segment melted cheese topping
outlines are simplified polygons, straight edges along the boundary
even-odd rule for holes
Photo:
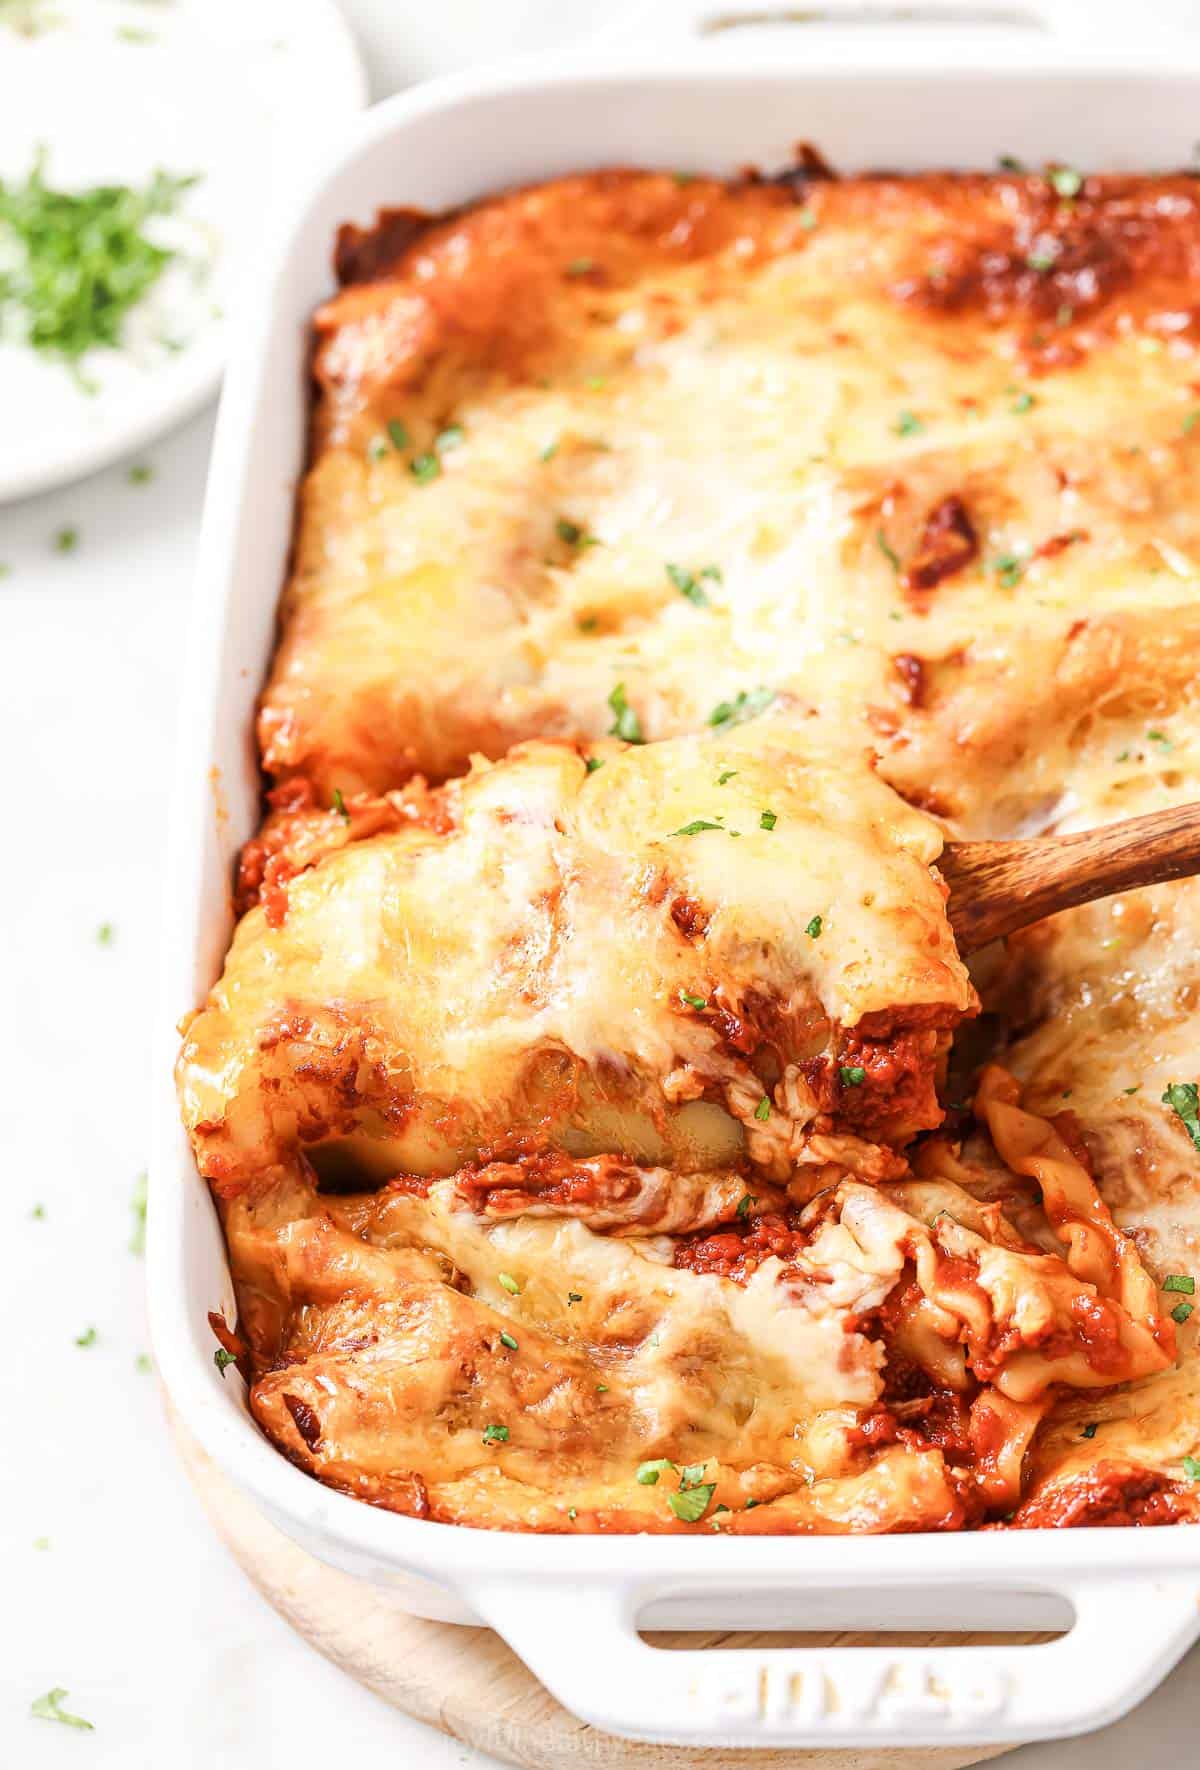
[[[179,1081],[198,1160],[220,1198],[239,1298],[239,1353],[261,1425],[292,1459],[334,1486],[417,1516],[526,1529],[820,1531],[1168,1521],[1197,1509],[1185,1459],[1200,1453],[1200,1364],[1185,1283],[1200,1267],[1200,1155],[1165,1089],[1198,1079],[1200,888],[1168,885],[1054,919],[972,966],[987,1015],[942,1076],[950,1028],[974,1007],[930,872],[941,839],[1079,829],[1200,796],[1200,429],[1196,429],[1198,189],[1190,178],[1091,178],[1068,200],[1038,175],[743,184],[603,172],[507,195],[425,228],[399,215],[340,243],[344,288],[317,316],[315,439],[259,732],[273,810],[242,862],[243,918],[222,981],[188,1032]],[[990,1054],[1007,1067],[984,1072],[975,1125],[914,1143]]]

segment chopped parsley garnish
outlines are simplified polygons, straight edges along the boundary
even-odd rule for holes
[[[755,1120],[762,1123],[766,1122],[770,1119],[771,1105],[769,1096],[764,1095],[755,1109],[754,1116]]]
[[[667,563],[666,570],[668,577],[677,590],[696,607],[705,608],[710,606],[710,600],[696,576],[686,569],[673,563]]]
[[[65,527],[56,532],[53,545],[56,551],[63,553],[73,552],[77,547],[80,539],[78,528],[73,527]]]
[[[589,257],[580,257],[570,261],[566,267],[566,275],[576,277],[587,275],[596,268],[595,260]]]
[[[350,820],[350,814],[345,803],[344,797],[341,789],[335,786],[332,796],[332,809],[338,813],[347,824]]]
[[[1085,1439],[1089,1440],[1095,1437],[1098,1427],[1098,1422],[1090,1422],[1082,1428],[1081,1436]]]
[[[704,1516],[715,1490],[715,1483],[701,1483],[668,1495],[668,1503],[673,1513],[681,1522],[697,1522]]]
[[[367,446],[367,455],[369,460],[376,462],[383,460],[390,453],[387,439],[382,435],[376,435],[371,438]]]
[[[570,1521],[575,1521],[577,1518],[577,1510],[574,1506],[568,1509],[567,1516]]]
[[[1026,264],[1029,269],[1038,273],[1045,273],[1052,269],[1057,257],[1057,252],[1040,251],[1029,254],[1026,259]]]
[[[590,775],[604,766],[603,759],[589,756],[585,761],[585,765],[586,773]]]
[[[135,1367],[138,1372],[144,1374],[150,1373],[153,1369],[153,1362],[149,1355],[141,1352],[135,1360]]]
[[[583,1300],[582,1294],[569,1291],[567,1297],[568,1307]]]
[[[1194,1480],[1200,1480],[1200,1460],[1190,1455],[1182,1459],[1183,1471],[1188,1478]]]
[[[513,1295],[519,1295],[521,1287],[516,1279],[511,1274],[501,1271],[498,1275],[498,1282],[504,1290]]]
[[[80,1730],[94,1730],[93,1723],[81,1717],[68,1712],[61,1706],[70,1693],[64,1687],[55,1687],[45,1695],[32,1701],[30,1712],[32,1717],[57,1722]]]
[[[703,819],[695,819],[668,834],[672,837],[681,836],[689,836],[706,831],[720,831],[724,833],[721,823]]]
[[[676,1466],[670,1459],[661,1458],[641,1463],[636,1472],[636,1479],[639,1484],[652,1486],[657,1484],[661,1475],[670,1470],[674,1470]]]
[[[1187,1321],[1194,1309],[1194,1304],[1184,1301],[1176,1305],[1170,1312],[1172,1320],[1181,1325]]]
[[[98,945],[107,946],[112,945],[115,935],[115,931],[113,923],[105,922],[97,927],[95,938]]]
[[[777,822],[777,815],[771,810],[765,809],[760,813],[759,826],[762,830],[771,831],[775,829]]]
[[[738,771],[734,770],[724,770],[718,777],[716,785],[722,786],[735,777]]]
[[[1048,174],[1048,179],[1057,195],[1069,201],[1078,195],[1084,183],[1083,175],[1074,169],[1066,167],[1052,169]]]
[[[33,1207],[30,1214],[32,1219],[37,1220],[44,1220],[46,1216],[45,1206],[40,1203]]]
[[[98,1331],[94,1326],[90,1326],[75,1338],[75,1343],[77,1347],[85,1348],[90,1347],[98,1341]]]
[[[1026,168],[1020,159],[1010,154],[1003,154],[998,157],[997,163],[1000,169],[1016,174],[1023,174]]]
[[[849,1066],[841,1065],[839,1069],[839,1078],[842,1085],[856,1087],[862,1085],[866,1078],[865,1068],[858,1066]]]
[[[1013,588],[1019,583],[1024,571],[1024,562],[1018,555],[1008,552],[996,556],[992,563],[992,568],[996,574],[999,583],[1004,589]]]
[[[230,1365],[236,1365],[236,1356],[223,1347],[218,1347],[214,1353],[214,1363],[223,1379],[227,1369]]]
[[[51,1545],[49,1536],[42,1536],[33,1540],[33,1548],[38,1551],[48,1551]]]
[[[707,1006],[707,999],[701,996],[691,995],[681,988],[679,992],[679,997],[682,1003],[698,1011],[704,1010]]]
[[[386,427],[388,436],[395,449],[399,451],[403,450],[410,446],[411,438],[406,426],[398,419],[388,420]]]
[[[624,683],[618,683],[609,694],[607,703],[614,716],[608,735],[616,736],[629,743],[638,744],[644,743],[645,739],[637,713],[628,703]]]
[[[1127,1096],[1131,1096],[1140,1091],[1140,1084],[1139,1084],[1124,1088],[1123,1093]]]
[[[1179,1293],[1190,1296],[1195,1294],[1195,1280],[1192,1275],[1184,1274],[1169,1274],[1164,1278],[1161,1288],[1164,1292]]]
[[[1021,415],[1026,413],[1032,409],[1036,403],[1035,396],[1026,389],[1017,394],[1012,403],[1010,409],[1014,414]]]
[[[1176,1113],[1195,1147],[1200,1151],[1200,1090],[1195,1082],[1171,1083],[1161,1097],[1162,1102]]]
[[[143,463],[131,465],[126,475],[128,483],[135,485],[147,484],[155,476],[152,466]]]
[[[736,1208],[736,1216],[744,1221],[749,1215],[751,1208],[757,1200],[755,1195],[745,1194],[739,1202]]]
[[[1173,747],[1171,741],[1162,731],[1155,729],[1149,729],[1146,734],[1147,740],[1164,749],[1169,749]]]
[[[1182,430],[1184,434],[1190,434],[1200,422],[1200,410],[1193,410],[1187,414],[1182,423]]]
[[[609,1386],[599,1382],[596,1386],[596,1393],[607,1393]]]
[[[901,561],[899,556],[888,540],[884,530],[881,526],[876,532],[876,543],[894,572],[898,575],[901,571]]]
[[[805,929],[805,932],[810,938],[815,939],[821,935],[823,924],[821,915],[814,915],[810,920]]]
[[[145,1245],[147,1202],[147,1173],[141,1172],[135,1179],[131,1203],[133,1223],[129,1245],[129,1252],[139,1256],[144,1255]]]
[[[501,1344],[513,1351],[518,1351],[518,1342],[515,1337],[506,1331],[502,1331],[499,1336]]]
[[[549,443],[541,450],[539,458],[542,462],[548,462],[552,460],[558,452],[560,444],[557,438]]]
[[[739,692],[733,700],[719,703],[709,715],[707,723],[715,728],[727,728],[750,720],[758,716],[776,699],[774,690],[761,686],[752,690]]]
[[[594,538],[589,536],[585,528],[566,517],[559,517],[555,524],[555,533],[564,543],[571,546],[588,546],[596,544]]]
[[[894,426],[895,433],[902,438],[921,433],[925,427],[923,421],[908,409],[901,411]]]
[[[441,462],[436,453],[425,451],[414,456],[409,463],[409,472],[418,484],[426,484],[436,479],[441,474]]]
[[[800,210],[799,219],[800,224],[805,231],[811,231],[816,228],[818,221],[816,213],[809,206]]]
[[[500,1424],[487,1424],[482,1434],[482,1443],[505,1443],[509,1441],[510,1431],[508,1427]]]
[[[441,430],[434,438],[434,449],[440,454],[451,451],[460,446],[465,440],[465,429],[461,424],[452,423]]]
[[[92,390],[80,375],[80,360],[92,349],[120,350],[127,316],[155,284],[176,253],[153,243],[144,232],[147,221],[175,210],[183,193],[198,180],[156,171],[143,191],[112,183],[73,193],[49,188],[44,179],[45,155],[39,152],[27,178],[21,184],[0,184],[0,232],[15,250],[17,263],[0,277],[0,317],[14,311],[24,340],[36,353],[63,361],[88,391]]]

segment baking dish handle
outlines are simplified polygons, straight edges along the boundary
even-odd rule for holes
[[[565,1581],[471,1586],[469,1601],[567,1710],[602,1731],[636,1740],[700,1747],[844,1747],[874,1745],[1012,1744],[1088,1731],[1114,1720],[1146,1696],[1184,1653],[1200,1630],[1195,1576],[1149,1575],[1053,1583],[1074,1607],[1076,1621],[1068,1633],[1040,1645],[895,1647],[704,1648],[667,1651],[648,1644],[637,1632],[637,1616],[655,1594]]]

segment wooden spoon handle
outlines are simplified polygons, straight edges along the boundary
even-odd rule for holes
[[[948,912],[960,951],[966,954],[1045,916],[1132,888],[1200,874],[1200,803],[1191,803],[1068,836],[1027,840],[950,843],[937,864],[950,889]]]

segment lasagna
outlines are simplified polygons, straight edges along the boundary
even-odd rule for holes
[[[937,865],[944,841],[1064,832],[1195,798],[1200,767],[1200,186],[1187,176],[1093,177],[1062,166],[1031,173],[832,179],[812,157],[779,180],[608,170],[501,195],[438,221],[395,210],[338,240],[339,292],[316,314],[311,452],[258,727],[265,815],[237,865],[235,932],[221,979],[186,1027],[177,1076],[184,1120],[224,1225],[238,1319],[213,1318],[222,1368],[235,1359],[261,1430],[300,1468],[337,1489],[406,1515],[500,1529],[772,1534],[1164,1523],[1200,1516],[1200,1378],[1192,1304],[1200,1261],[1199,886],[1164,885],[1054,918],[963,964]]]

